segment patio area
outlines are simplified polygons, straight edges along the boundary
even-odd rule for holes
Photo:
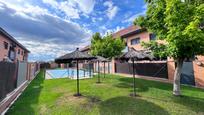
[[[157,81],[153,81],[136,78],[136,93],[140,96],[134,97],[130,97],[129,95],[132,91],[132,78],[125,77],[117,75],[106,75],[106,78],[101,77],[101,84],[96,84],[97,76],[92,79],[88,79],[80,80],[80,91],[83,96],[77,97],[73,96],[76,90],[76,80],[73,80],[65,78],[48,80],[45,80],[42,70],[35,79],[31,83],[19,98],[9,110],[8,113],[10,115],[20,115],[24,114],[28,115],[41,114],[45,115],[48,114],[61,114],[82,115],[86,114],[91,115],[124,115],[141,114],[146,115],[153,114],[157,115],[159,114],[166,115],[170,114],[181,115],[191,114],[190,115],[204,114],[204,90],[186,86],[182,86],[182,97],[174,97],[172,94],[172,84],[166,83],[162,83]]]

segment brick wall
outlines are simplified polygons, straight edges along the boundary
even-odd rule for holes
[[[193,64],[194,70],[194,74],[196,86],[200,87],[204,87],[204,56],[198,56],[198,60],[194,61]]]
[[[140,39],[140,43],[145,42],[146,42],[150,41],[149,34],[148,32],[145,32],[135,35],[125,38],[127,42],[127,46],[130,48],[132,48],[132,47],[137,50],[143,50],[143,46],[142,48],[141,44],[131,45],[131,40],[139,37]]]
[[[167,60],[168,76],[168,78],[172,83],[174,79],[175,66],[175,63],[173,59],[169,58]]]
[[[8,41],[4,36],[0,35],[0,53],[1,51],[0,56],[0,61],[3,60],[4,57],[7,56],[8,56],[8,49],[5,49],[4,46],[4,42],[5,42],[9,43],[9,39]]]
[[[0,36],[0,53],[1,51],[0,56],[0,61],[3,60],[3,59],[6,55],[8,58],[8,55],[9,47],[12,42],[13,41],[8,40],[8,39],[1,35]],[[17,45],[16,45],[15,49],[16,57],[15,61],[20,60],[18,61],[23,61],[23,59],[27,61],[28,56],[28,52],[27,52],[23,49]],[[7,42],[8,44],[8,49],[5,49],[4,46],[4,42]],[[18,54],[18,50],[20,50],[20,54]]]
[[[198,56],[198,60],[193,61],[194,79],[195,77],[195,86],[200,87],[204,87],[204,56]],[[168,69],[168,75],[169,81],[173,82],[174,78],[175,67],[175,63],[173,59],[168,58],[168,63],[167,61]]]

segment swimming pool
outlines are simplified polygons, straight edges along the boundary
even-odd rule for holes
[[[49,79],[64,78],[77,79],[77,71],[78,70],[74,69],[68,68],[70,69],[50,69],[46,70],[45,79]],[[93,74],[92,71],[88,70],[79,70],[79,79],[91,78]]]

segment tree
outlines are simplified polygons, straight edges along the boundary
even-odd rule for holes
[[[147,9],[146,16],[142,16],[135,19],[134,24],[136,24],[146,28],[157,35],[157,39],[160,39],[166,41],[166,47],[167,45],[166,51],[168,56],[173,58],[176,62],[175,74],[174,75],[173,94],[177,96],[181,95],[180,88],[180,82],[181,70],[183,63],[186,58],[191,58],[197,55],[203,55],[204,53],[204,34],[203,25],[202,27],[204,20],[204,1],[202,0],[150,0],[146,0],[147,4]]]
[[[101,44],[100,44],[102,40],[102,38],[100,34],[101,33],[96,32],[92,37],[91,42],[91,54],[95,56],[99,54],[99,50],[97,49],[101,49],[100,46],[101,48]]]
[[[152,54],[153,52],[154,57],[156,57],[158,59],[163,60],[161,59],[166,59],[167,57],[167,51],[166,53],[167,46],[164,44],[160,44],[155,41],[152,41],[148,42],[142,42],[142,46],[146,49],[153,51]]]
[[[109,34],[105,36],[102,38],[99,33],[95,33],[92,37],[91,44],[91,51],[92,55],[97,56],[95,55],[101,56],[107,58],[111,58],[117,56],[121,54],[123,49],[125,48],[125,44],[123,40],[120,38],[118,38],[114,39],[111,34],[110,36]]]

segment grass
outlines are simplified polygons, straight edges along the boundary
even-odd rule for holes
[[[127,78],[119,76],[113,75],[107,75],[106,78],[102,78],[102,83],[96,85],[97,77],[92,79],[80,80],[80,92],[84,95],[81,97],[74,97],[73,95],[76,90],[76,81],[74,80],[66,79],[44,80],[42,70],[35,79],[31,83],[23,93],[20,97],[9,110],[8,113],[10,115],[49,115],[53,114],[68,115],[85,115],[83,114],[92,115],[134,115],[138,114],[147,115],[167,115],[171,114],[176,115],[198,115],[196,114],[204,115],[204,92],[202,89],[198,89],[186,86],[182,86],[182,97],[176,97],[172,96],[172,85],[164,83],[139,79],[136,79],[137,93],[140,96],[135,98],[128,95],[132,92],[132,78]]]

